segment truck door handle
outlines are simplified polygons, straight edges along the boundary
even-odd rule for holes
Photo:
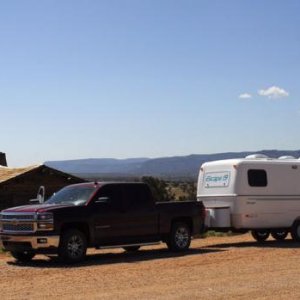
[[[97,228],[95,229],[106,229],[111,228],[111,225],[100,225],[95,227]]]

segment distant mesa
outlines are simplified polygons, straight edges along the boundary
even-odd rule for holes
[[[168,180],[197,180],[199,169],[202,163],[209,161],[236,158],[243,158],[254,153],[258,153],[273,158],[277,158],[283,156],[287,156],[300,157],[300,150],[291,151],[289,150],[263,150],[261,151],[229,152],[225,153],[209,154],[197,154],[186,156],[165,157],[152,159],[144,158],[118,159],[103,158],[95,159],[66,160],[64,161],[47,161],[45,164],[56,169],[75,175],[79,177],[88,179],[111,180],[118,179],[139,178],[143,176],[153,176]]]

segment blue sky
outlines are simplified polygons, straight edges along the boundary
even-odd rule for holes
[[[153,157],[234,151],[270,149],[299,149],[300,101],[300,1],[185,0],[111,0],[107,1],[47,0],[13,0],[0,2],[0,151],[7,153],[8,163],[12,166],[20,166],[54,160],[99,157],[127,158],[132,157]]]

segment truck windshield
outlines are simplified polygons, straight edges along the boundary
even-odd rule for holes
[[[77,206],[80,205],[84,205],[89,199],[95,190],[95,187],[91,186],[70,186],[62,189],[56,193],[50,198],[45,202],[48,204],[72,204]]]

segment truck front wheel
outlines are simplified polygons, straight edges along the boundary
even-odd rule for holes
[[[19,262],[30,262],[35,255],[36,254],[32,251],[12,251],[10,252],[13,257]]]
[[[80,231],[76,229],[70,229],[65,231],[62,235],[61,239],[58,253],[60,258],[64,261],[68,263],[76,263],[81,261],[85,259],[87,247],[87,240],[84,234]]]
[[[176,252],[184,251],[188,249],[190,245],[191,241],[191,232],[189,226],[185,223],[181,222],[177,222],[172,225],[171,231],[169,237],[167,241],[167,245],[170,250]]]

